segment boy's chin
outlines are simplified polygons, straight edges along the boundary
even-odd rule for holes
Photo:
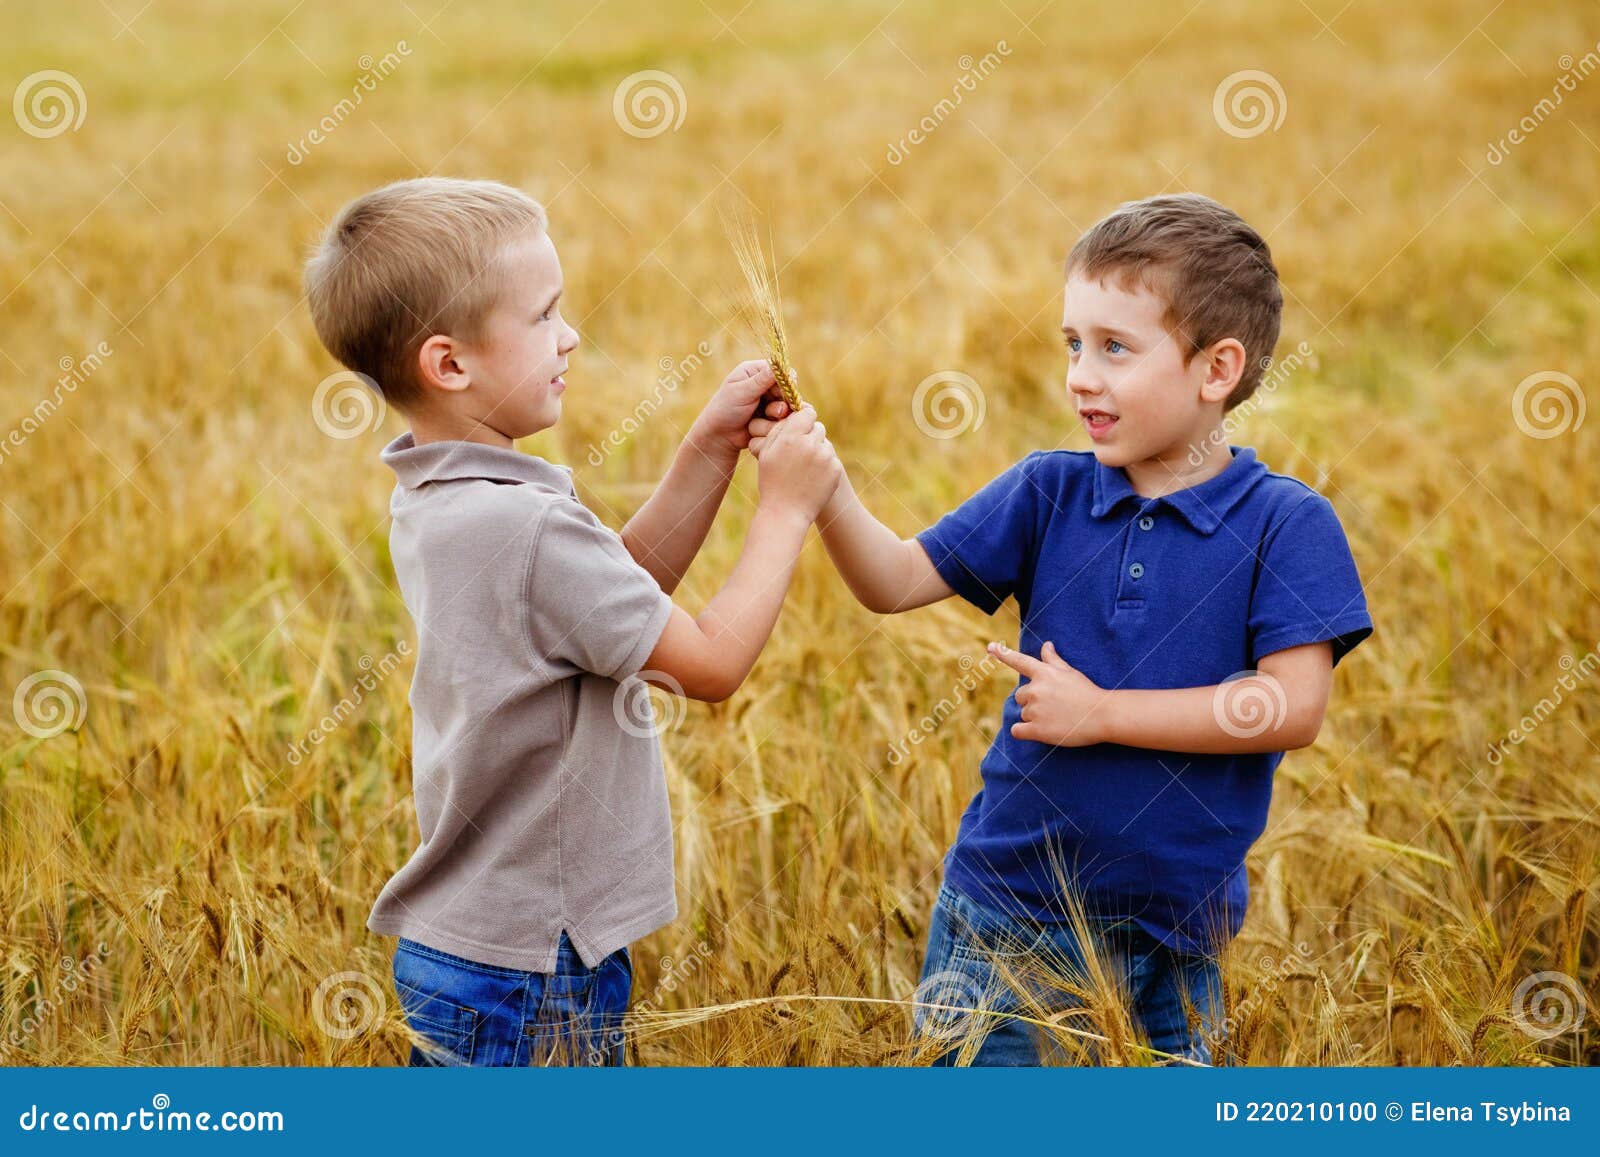
[[[531,415],[525,420],[517,423],[517,431],[513,436],[514,440],[531,437],[555,426],[561,417],[561,406],[559,400],[552,400],[538,415]]]
[[[1092,444],[1090,447],[1100,465],[1110,468],[1124,467],[1134,460],[1134,456],[1129,454],[1127,450],[1119,446]]]

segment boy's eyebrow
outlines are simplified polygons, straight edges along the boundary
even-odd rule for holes
[[[1090,324],[1086,329],[1090,332],[1099,332],[1117,338],[1129,338],[1135,336],[1133,332],[1117,326],[1098,327]],[[1076,327],[1070,324],[1063,324],[1060,329],[1064,335],[1073,335],[1077,332]]]
[[[561,286],[556,289],[554,293],[546,302],[539,312],[541,313],[546,312],[561,298],[565,286]]]

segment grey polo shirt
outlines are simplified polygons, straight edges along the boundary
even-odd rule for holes
[[[390,551],[403,599],[418,628],[417,658],[410,697],[413,720],[413,791],[421,845],[378,896],[367,926],[476,961],[520,970],[552,972],[563,930],[588,965],[675,918],[672,829],[662,761],[654,731],[639,713],[647,697],[636,680],[624,687],[651,654],[672,612],[672,602],[611,531],[577,500],[569,470],[517,451],[457,440],[416,446],[408,431],[381,452],[399,480],[391,501]]]

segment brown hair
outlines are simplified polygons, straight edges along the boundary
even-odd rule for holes
[[[1080,274],[1099,281],[1111,275],[1124,285],[1135,282],[1166,299],[1165,323],[1169,331],[1187,345],[1184,364],[1213,343],[1231,337],[1241,341],[1247,358],[1238,385],[1225,402],[1224,411],[1239,405],[1257,389],[1279,335],[1283,295],[1270,251],[1264,239],[1235,213],[1206,196],[1188,193],[1158,196],[1126,203],[1092,227],[1075,245],[1066,260],[1066,275]]]
[[[525,193],[498,182],[429,177],[395,182],[360,197],[341,210],[305,267],[305,287],[314,324],[321,342],[344,366],[373,380],[388,402],[402,408],[420,395],[415,355],[425,339],[441,332],[471,340],[504,287],[498,256],[505,245],[527,230],[547,227],[545,209]]]

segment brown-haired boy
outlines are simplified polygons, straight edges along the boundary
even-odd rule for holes
[[[1068,389],[1094,450],[1036,450],[917,537],[903,539],[867,512],[846,480],[818,518],[826,546],[849,587],[866,608],[892,614],[958,595],[990,613],[1014,597],[1022,615],[1018,650],[991,643],[990,652],[1024,677],[1003,704],[1002,725],[981,766],[983,785],[963,817],[934,910],[916,1020],[921,1032],[949,1048],[940,1063],[1038,1064],[1071,1036],[1037,1031],[1044,1019],[1076,1003],[1039,970],[1087,979],[1090,950],[1120,973],[1134,1018],[1158,1059],[1208,1060],[1221,996],[1216,955],[1238,931],[1247,901],[1246,852],[1265,827],[1273,772],[1285,750],[1312,744],[1321,726],[1335,664],[1373,631],[1357,572],[1332,504],[1301,481],[1268,471],[1250,448],[1227,445],[1222,417],[1256,390],[1278,335],[1282,295],[1267,243],[1237,215],[1206,197],[1178,194],[1126,204],[1094,227],[1068,256],[1062,330],[1069,354]],[[758,455],[789,420],[780,402],[750,426]]]

